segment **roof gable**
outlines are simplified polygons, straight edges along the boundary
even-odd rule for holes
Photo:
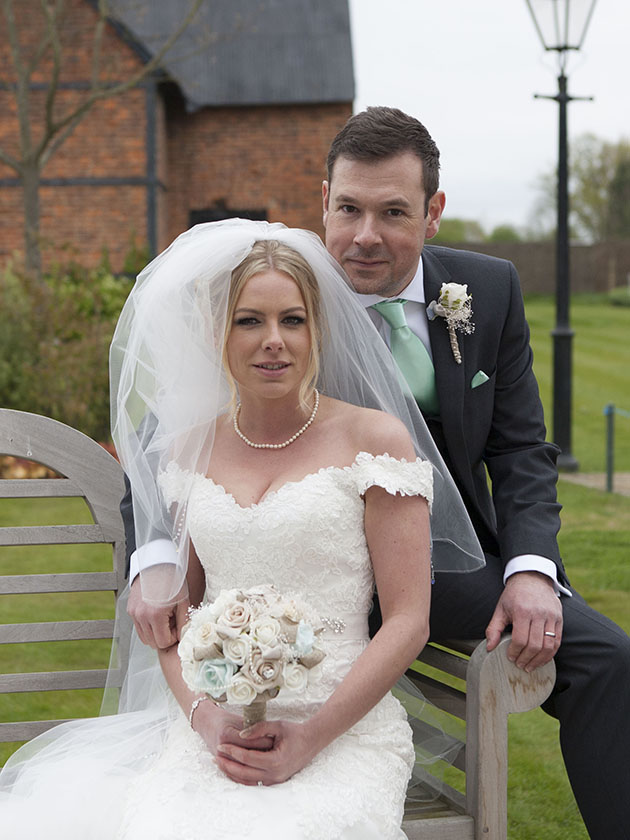
[[[209,105],[255,105],[317,103],[353,101],[354,83],[348,0],[207,0],[164,60],[164,69],[182,90],[190,110]],[[189,9],[190,0],[153,0],[149,3],[136,0],[110,0],[111,14],[130,34],[142,51],[153,56]]]

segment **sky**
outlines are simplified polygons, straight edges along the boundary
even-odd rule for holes
[[[506,223],[521,228],[529,224],[537,198],[536,181],[540,174],[554,170],[558,157],[558,103],[534,98],[534,93],[556,95],[558,70],[556,54],[545,54],[524,0],[350,0],[356,92],[355,112],[369,105],[393,105],[422,120],[441,150],[441,185],[447,196],[445,217],[476,219],[488,233],[496,225]],[[588,131],[614,143],[630,135],[630,0],[598,0],[581,52],[572,54],[567,69],[570,95],[595,97],[592,102],[575,101],[568,104],[568,140]]]

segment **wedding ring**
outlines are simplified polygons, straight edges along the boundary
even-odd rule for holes
[[[554,632],[548,631],[544,631],[544,635],[547,636],[551,637],[556,638],[556,633]]]
[[[257,783],[258,786],[261,787],[263,786],[263,781],[261,780],[260,779]]]

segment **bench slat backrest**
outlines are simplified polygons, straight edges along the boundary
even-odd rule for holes
[[[124,490],[122,469],[115,459],[102,447],[82,433],[52,419],[24,412],[0,409],[0,454],[41,464],[58,474],[60,478],[3,478],[0,482],[0,499],[23,500],[65,498],[83,499],[93,518],[93,524],[28,525],[0,527],[0,547],[107,544],[111,551],[111,565],[108,571],[74,571],[70,573],[24,573],[0,575],[0,595],[40,595],[47,593],[111,592],[116,599],[125,584],[125,537],[119,507]],[[103,639],[112,639],[115,625],[111,617],[74,620],[44,621],[34,614],[32,622],[0,624],[0,645]],[[105,688],[107,667],[97,669],[48,671],[33,673],[11,673],[0,675],[0,693],[33,692]],[[39,721],[13,721],[0,723],[0,741],[10,742],[26,740],[62,722],[65,717]],[[118,639],[118,677],[113,681],[119,685],[126,668],[127,639]],[[0,571],[4,571],[1,562],[2,552],[0,548]]]

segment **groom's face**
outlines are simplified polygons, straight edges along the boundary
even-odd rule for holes
[[[323,182],[323,215],[327,248],[342,266],[358,292],[393,297],[399,295],[414,277],[425,240],[437,234],[445,196],[441,191],[431,197],[426,212],[421,159],[411,152],[404,152],[388,158],[372,161],[356,160],[342,156],[335,162],[331,182]]]

